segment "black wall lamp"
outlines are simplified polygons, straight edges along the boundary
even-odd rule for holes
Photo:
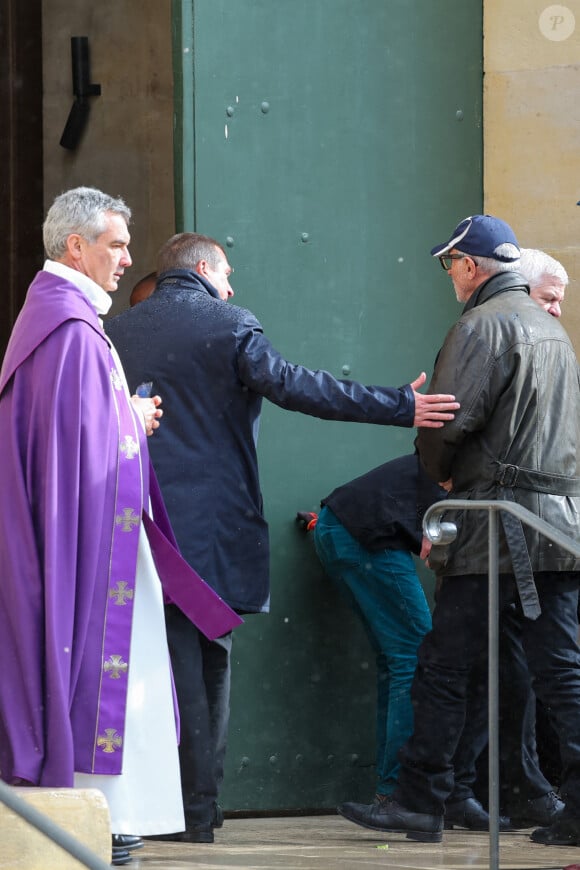
[[[87,122],[90,108],[89,97],[101,95],[101,88],[99,84],[90,84],[89,45],[87,36],[71,37],[72,76],[74,101],[59,143],[63,148],[74,150],[78,145]]]

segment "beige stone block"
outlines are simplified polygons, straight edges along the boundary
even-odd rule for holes
[[[488,74],[485,79],[484,94],[485,133],[484,138],[484,185],[486,210],[500,216],[512,224],[521,244],[526,246],[565,249],[577,247],[580,243],[580,210],[576,204],[580,197],[580,175],[578,171],[578,155],[580,151],[580,102],[577,98],[580,81],[580,66],[562,69]]]
[[[130,252],[135,265],[120,282],[119,291],[112,295],[111,316],[126,308],[132,287],[142,276],[155,269],[158,249],[175,231],[173,176],[172,0],[102,0],[97,4],[83,0],[43,0],[43,67],[44,191],[46,209],[60,192],[78,185],[95,186],[114,196],[121,195],[133,211]],[[89,41],[91,83],[101,85],[101,96],[90,98],[90,115],[78,149],[71,151],[61,148],[59,142],[73,101],[70,53],[70,38],[87,34]]]
[[[111,835],[109,809],[104,795],[98,789],[68,789],[16,788],[15,792],[24,800],[80,841],[109,865],[111,860]],[[5,870],[78,870],[83,865],[71,855],[63,850],[6,806],[0,803],[0,869]]]
[[[580,52],[580,0],[566,0],[556,5],[547,0],[484,0],[484,69],[488,72],[540,69],[577,64]],[[566,17],[570,13],[574,16],[575,26],[572,33],[562,40],[554,38],[567,33],[568,22],[548,11],[554,6],[564,7]]]

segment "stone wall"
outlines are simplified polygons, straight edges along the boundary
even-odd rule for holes
[[[44,152],[44,188],[46,209],[59,192],[78,185],[96,186],[113,195],[122,195],[133,212],[131,255],[134,263],[124,278],[114,299],[113,313],[127,306],[131,288],[138,279],[155,268],[155,259],[158,248],[174,231],[173,160],[173,102],[171,28],[171,0],[102,0],[98,4],[65,0],[43,0]],[[91,107],[88,123],[78,149],[67,151],[59,143],[73,100],[70,40],[71,36],[89,36],[91,81],[101,85],[101,96],[90,98]]]
[[[580,0],[567,0],[566,5],[555,5],[539,0],[484,0],[484,198],[486,211],[502,217],[512,225],[522,246],[544,249],[563,263],[571,280],[562,320],[579,351],[580,342],[580,225],[580,147]]]

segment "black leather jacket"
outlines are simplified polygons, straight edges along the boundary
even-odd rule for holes
[[[454,420],[438,430],[421,429],[416,442],[424,467],[435,481],[454,480],[450,498],[475,499],[512,498],[572,538],[578,538],[580,527],[580,474],[578,466],[580,443],[580,387],[578,366],[574,349],[561,324],[529,297],[527,284],[517,272],[497,273],[481,285],[465,306],[462,316],[448,334],[439,354],[429,392],[453,393],[462,405]],[[481,513],[467,510],[463,516],[454,512],[447,517],[460,525],[456,541],[447,547],[433,547],[429,563],[442,575],[488,573],[487,522]],[[524,525],[525,538],[533,571],[561,571],[580,570],[580,562],[566,551]],[[503,531],[500,535],[500,572],[514,573],[508,542]]]

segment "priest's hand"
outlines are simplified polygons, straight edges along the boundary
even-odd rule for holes
[[[131,399],[135,407],[139,410],[142,415],[147,436],[152,435],[155,429],[159,428],[160,422],[163,412],[160,407],[162,401],[161,397],[157,395],[150,398],[144,398],[134,395]]]

